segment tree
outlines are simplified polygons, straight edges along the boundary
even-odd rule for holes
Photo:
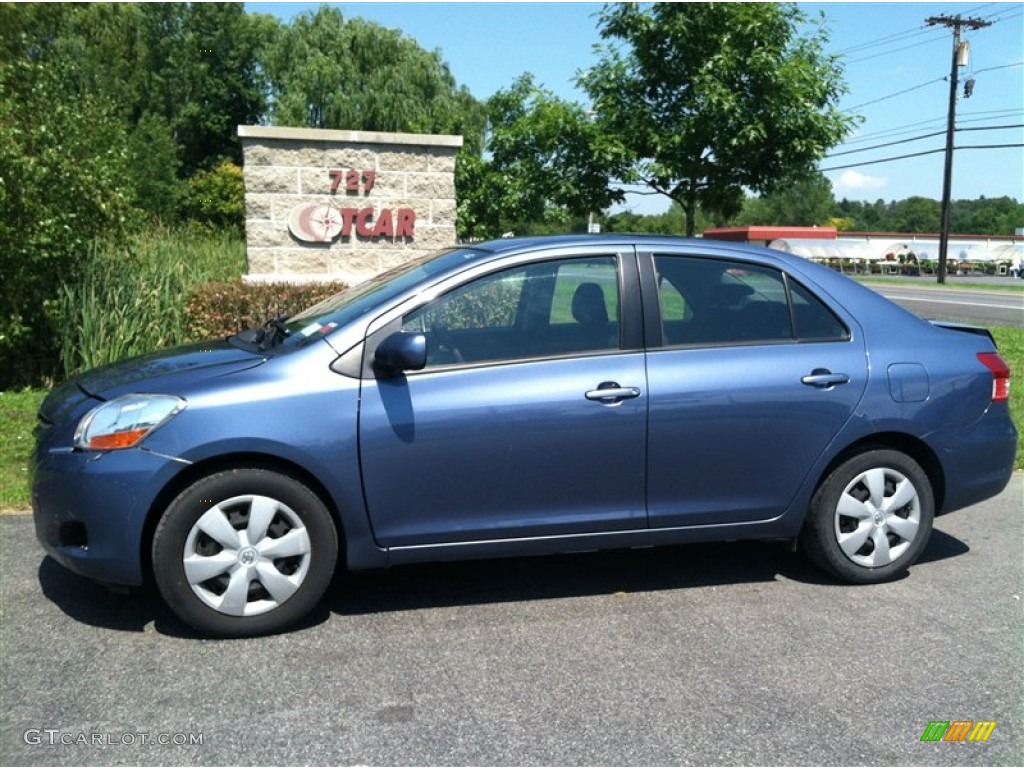
[[[260,121],[266,109],[266,86],[258,58],[264,39],[272,35],[278,23],[269,17],[247,15],[242,4],[201,3],[31,4],[0,6],[0,38],[10,60],[21,58],[61,66],[60,75],[65,99],[90,97],[109,103],[111,117],[121,120],[129,137],[131,162],[127,171],[141,207],[162,218],[173,218],[180,189],[178,182],[225,159],[241,163],[241,149],[235,126]]]
[[[183,7],[179,39],[173,53],[168,74],[175,79],[172,91],[177,93],[176,101],[169,113],[177,140],[181,147],[182,173],[188,177],[200,170],[208,170],[224,160],[242,163],[241,145],[237,133],[237,125],[257,123],[267,108],[264,77],[258,58],[268,26],[263,18],[247,16],[242,3],[190,3]],[[141,7],[149,13],[149,3]]]
[[[685,227],[684,217],[681,207],[674,202],[667,212],[651,215],[640,215],[630,212],[622,212],[614,214],[608,217],[605,224],[607,232],[625,232],[676,235],[681,234]]]
[[[462,158],[457,174],[460,232],[464,236],[495,236],[511,229],[521,231],[525,224],[587,216],[622,198],[622,193],[610,187],[609,177],[616,167],[625,167],[618,144],[608,138],[580,105],[560,99],[550,91],[535,84],[532,75],[524,74],[508,89],[499,91],[487,101],[486,157]]]
[[[834,215],[836,207],[831,184],[819,171],[800,179],[796,179],[771,193],[745,200],[742,211],[732,222],[738,226],[765,225],[792,226],[825,226]]]
[[[48,302],[56,298],[60,282],[74,279],[86,259],[89,245],[96,236],[120,234],[133,211],[133,190],[128,180],[128,152],[124,126],[109,100],[93,94],[68,94],[69,62],[18,58],[0,64],[0,275],[0,359],[6,361],[0,369],[0,388],[42,381],[55,373],[56,351],[61,334],[48,311]]]
[[[301,14],[289,25],[281,28],[265,51],[265,64],[272,92],[271,116],[274,124],[332,129],[449,134],[462,134],[473,150],[479,150],[483,124],[482,111],[467,90],[458,86],[438,51],[428,52],[401,32],[358,18],[346,21],[338,9],[321,5],[317,11]]]
[[[941,225],[941,205],[938,201],[921,197],[911,197],[893,204],[891,216],[887,231],[905,233],[936,233],[940,231]]]
[[[600,62],[577,78],[592,100],[598,123],[618,140],[631,159],[631,170],[621,181],[637,181],[681,204],[686,216],[688,236],[694,234],[697,208],[730,216],[740,211],[745,189],[770,194],[796,175],[806,174],[829,148],[840,142],[854,123],[834,106],[844,88],[839,65],[822,51],[828,35],[819,24],[809,37],[797,33],[805,18],[793,4],[744,3],[610,4],[600,14],[601,37],[611,42],[599,47]]]
[[[952,202],[951,209],[952,231],[962,234],[995,234],[1012,235],[1017,227],[1024,225],[1024,205],[1008,197],[988,198],[983,196],[976,200],[956,200]]]

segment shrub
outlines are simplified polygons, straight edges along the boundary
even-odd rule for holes
[[[216,228],[230,228],[240,232],[244,226],[244,190],[243,173],[241,167],[229,161],[223,161],[211,170],[198,172],[186,181],[180,207],[182,217]]]
[[[258,327],[275,317],[292,315],[346,288],[346,284],[338,282],[307,284],[273,283],[245,283],[240,280],[212,283],[196,287],[189,297],[186,308],[186,323],[189,336],[195,340],[227,336],[247,328]]]

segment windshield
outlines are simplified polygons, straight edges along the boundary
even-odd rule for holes
[[[311,339],[321,337],[347,325],[368,312],[410,290],[429,277],[442,273],[457,265],[479,256],[479,252],[466,249],[447,249],[404,264],[349,288],[283,321],[282,327],[283,344],[302,344]]]

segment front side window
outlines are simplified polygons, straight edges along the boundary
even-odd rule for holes
[[[752,264],[725,260],[674,256],[655,256],[654,260],[659,289],[663,341],[667,345],[755,344],[804,340],[836,340],[848,338],[846,329],[823,303],[798,284],[786,278],[779,270]]]
[[[489,274],[457,288],[403,318],[403,330],[427,335],[428,367],[617,350],[619,345],[619,283],[616,257],[609,256],[536,262]]]

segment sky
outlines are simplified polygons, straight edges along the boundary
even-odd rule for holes
[[[946,26],[925,24],[928,17],[957,16],[991,22],[989,27],[961,32],[970,47],[969,64],[959,69],[957,128],[969,129],[956,134],[952,186],[953,199],[1008,196],[1024,202],[1024,53],[1024,3],[914,3],[867,2],[861,3],[797,3],[813,19],[823,14],[831,37],[826,50],[842,56],[848,90],[838,107],[864,118],[844,145],[835,147],[820,165],[831,182],[836,199],[898,201],[915,195],[941,200],[953,33]],[[335,2],[346,18],[361,17],[401,31],[429,50],[439,50],[456,80],[482,101],[526,72],[533,73],[537,82],[562,97],[588,106],[586,94],[573,85],[576,74],[597,62],[593,46],[600,43],[596,16],[601,3]],[[272,14],[285,21],[317,7],[317,3],[256,3],[246,3],[247,11]],[[630,195],[624,207],[639,213],[657,213],[669,207],[665,197]],[[867,162],[934,150],[933,154],[873,164]],[[963,98],[963,81],[972,74],[975,80],[971,98]],[[1003,148],[966,148],[1009,144]]]

